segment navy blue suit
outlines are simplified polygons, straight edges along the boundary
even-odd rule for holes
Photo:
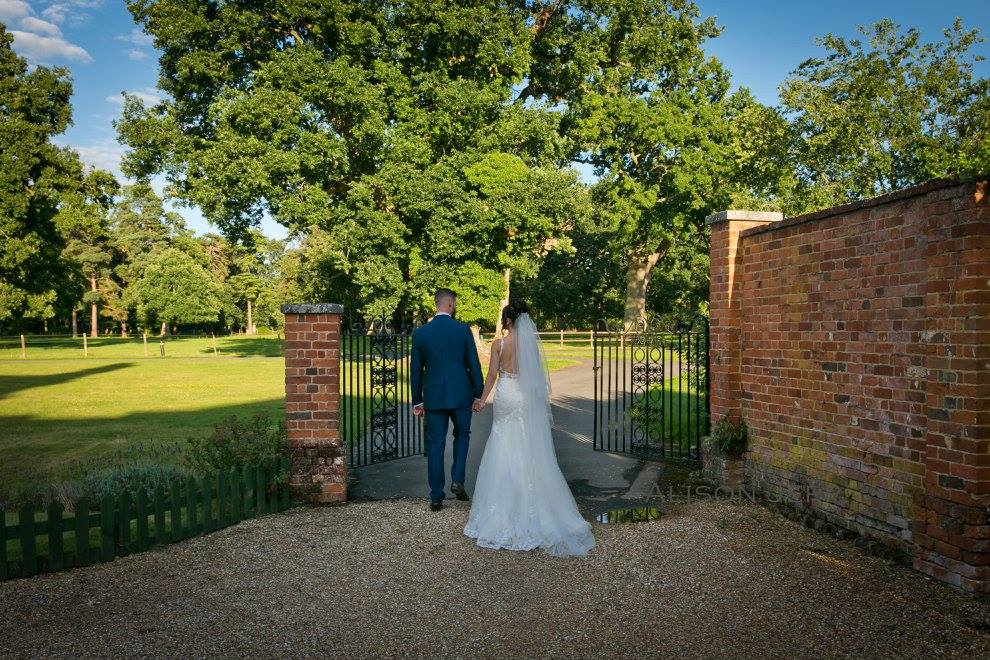
[[[425,438],[431,502],[441,502],[444,498],[444,477],[443,462],[448,425],[452,420],[454,428],[453,463],[451,477],[453,482],[464,483],[473,403],[483,392],[482,372],[474,339],[468,326],[444,314],[438,314],[430,322],[414,331],[412,338],[411,365],[412,405],[423,404],[425,411]]]

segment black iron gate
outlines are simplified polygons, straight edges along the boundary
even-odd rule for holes
[[[340,389],[340,429],[350,467],[357,467],[420,454],[424,451],[422,422],[412,414],[409,359],[412,342],[412,327],[394,328],[386,321],[380,320],[367,326],[359,322],[347,326],[341,334]]]
[[[710,432],[708,352],[709,340],[707,319],[699,316],[690,323],[678,323],[668,329],[654,329],[642,322],[632,329],[614,328],[600,321],[593,336],[594,376],[593,443],[596,450],[631,454],[653,459],[700,460],[700,440]]]

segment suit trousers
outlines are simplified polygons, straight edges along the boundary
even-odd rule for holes
[[[445,497],[444,458],[449,421],[453,423],[453,462],[451,470],[451,481],[464,484],[469,443],[472,412],[470,405],[451,409],[425,409],[425,440],[431,503],[441,502]]]

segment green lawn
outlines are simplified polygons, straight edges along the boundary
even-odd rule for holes
[[[119,359],[161,359],[163,348],[166,357],[277,357],[282,355],[283,345],[281,340],[273,336],[222,336],[214,338],[197,336],[182,336],[161,338],[149,336],[147,340],[147,356],[142,336],[123,338],[115,336],[101,337],[85,340],[85,350],[83,338],[28,336],[26,340],[25,353],[27,359],[83,359],[88,351],[88,358]],[[21,357],[20,339],[16,337],[0,337],[0,359],[17,359]]]
[[[284,393],[283,362],[281,358],[208,359],[178,358],[170,359],[107,360],[0,360],[0,483],[35,471],[60,473],[77,462],[141,443],[166,444],[209,432],[212,425],[229,416],[245,417],[259,412],[282,417]]]
[[[284,392],[282,342],[274,337],[217,337],[218,355],[214,353],[211,338],[174,338],[166,341],[166,358],[156,355],[157,344],[149,339],[149,357],[144,359],[141,341],[110,338],[90,341],[90,358],[82,358],[81,340],[28,340],[28,359],[18,359],[20,342],[12,355],[8,340],[2,348],[7,359],[0,358],[0,491],[17,486],[19,480],[62,475],[77,464],[141,444],[170,445],[194,435],[208,434],[213,424],[231,416],[243,418],[262,412],[280,419],[283,415]],[[578,364],[574,358],[550,354],[548,359],[551,370]]]

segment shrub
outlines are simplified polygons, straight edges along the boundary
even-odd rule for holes
[[[284,421],[274,421],[266,415],[258,414],[245,421],[232,417],[214,426],[212,433],[208,436],[189,438],[187,449],[183,456],[183,465],[197,473],[211,473],[221,470],[227,471],[236,466],[255,465],[275,460],[284,454],[286,431]]]
[[[45,506],[54,501],[70,511],[78,499],[84,497],[92,504],[98,504],[106,495],[117,499],[124,491],[134,493],[143,490],[150,495],[159,484],[166,486],[173,479],[185,479],[190,472],[179,465],[176,446],[157,446],[137,445],[114,453],[81,461],[73,465],[67,472],[55,475],[32,468],[21,473],[17,482],[0,483],[0,508],[15,509],[26,504]]]
[[[105,468],[89,473],[79,484],[79,492],[91,502],[100,502],[104,496],[117,497],[124,492],[136,493],[141,490],[151,495],[159,485],[166,489],[172,480],[184,481],[189,475],[189,471],[178,465],[144,464],[132,464]]]
[[[724,417],[715,424],[711,436],[714,443],[725,457],[735,459],[741,458],[747,447],[748,435],[748,428],[743,420],[734,420]]]
[[[235,467],[273,463],[284,453],[285,425],[264,415],[258,415],[242,421],[232,417],[214,426],[211,435],[190,439],[181,445],[135,445],[114,453],[78,462],[66,472],[53,474],[34,469],[23,470],[16,481],[0,472],[0,508],[12,510],[26,504],[46,506],[53,501],[58,502],[69,511],[80,497],[85,497],[93,504],[97,504],[106,496],[117,498],[124,492],[136,493],[141,490],[151,495],[159,485],[166,487],[174,480],[184,481],[191,475],[212,475],[221,470],[228,471]],[[277,475],[275,481],[280,483],[285,475]]]

